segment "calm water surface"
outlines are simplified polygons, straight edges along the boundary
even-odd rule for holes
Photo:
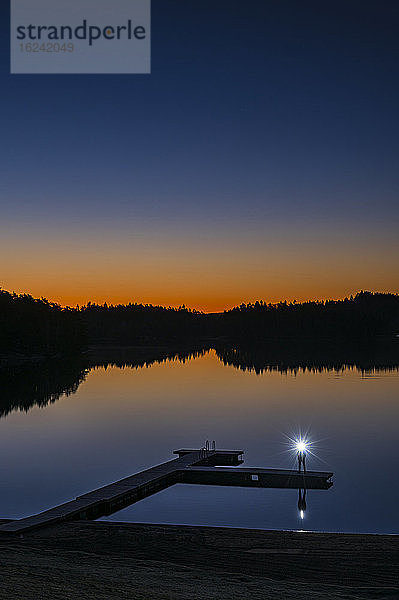
[[[296,490],[267,490],[177,485],[108,518],[136,522],[172,523],[262,528],[399,533],[398,431],[398,369],[363,372],[354,368],[313,372],[308,370],[255,372],[224,365],[212,349],[202,356],[183,361],[170,360],[145,367],[113,367],[91,369],[76,390],[43,407],[34,406],[26,411],[12,409],[0,419],[0,444],[1,518],[19,518],[45,509],[145,468],[172,458],[172,450],[181,447],[200,447],[206,439],[216,440],[218,448],[244,449],[245,466],[288,468],[294,466],[294,455],[288,451],[286,435],[292,436],[300,430],[309,430],[311,439],[317,440],[315,456],[309,457],[308,469],[334,471],[334,487],[327,491],[308,491],[306,520],[299,521]],[[14,406],[22,403],[20,398],[9,403]]]

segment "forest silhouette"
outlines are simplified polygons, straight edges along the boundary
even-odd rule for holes
[[[0,289],[0,361],[14,354],[52,357],[78,354],[92,346],[129,346],[156,347],[176,344],[203,345],[207,343],[224,342],[242,344],[261,344],[267,342],[330,341],[336,343],[356,342],[369,345],[381,337],[392,338],[399,332],[399,294],[362,292],[343,300],[266,303],[261,301],[236,307],[218,314],[206,314],[183,307],[175,308],[132,303],[125,305],[114,305],[89,303],[85,306],[73,308],[63,307],[44,298],[38,299],[26,294],[16,294]]]
[[[0,289],[0,360],[2,355],[14,354],[48,356],[71,354],[81,351],[87,343],[80,311],[76,309],[62,307],[55,303],[49,302],[46,298],[37,299],[28,294],[15,294]]]
[[[213,348],[223,364],[242,370],[260,373],[271,371],[286,372],[356,369],[362,372],[397,370],[399,366],[399,294],[361,292],[352,297],[336,301],[267,304],[263,302],[242,305],[219,314],[206,314],[183,307],[171,308],[133,303],[126,305],[88,304],[77,308],[62,307],[45,299],[0,290],[0,379],[2,394],[0,401],[0,418],[13,410],[27,411],[33,406],[44,406],[76,391],[91,369],[112,367],[137,369],[172,360],[183,362],[203,355]]]

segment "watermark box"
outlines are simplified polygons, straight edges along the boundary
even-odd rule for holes
[[[10,30],[11,74],[148,74],[151,70],[151,0],[11,0],[11,25]]]

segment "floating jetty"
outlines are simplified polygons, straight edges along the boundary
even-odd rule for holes
[[[70,520],[92,520],[112,514],[175,484],[190,484],[245,487],[295,489],[316,489],[325,490],[331,487],[333,473],[309,471],[305,473],[292,470],[285,470],[254,468],[237,468],[243,461],[243,450],[219,450],[207,448],[198,449],[181,449],[173,452],[179,457],[78,497],[73,500],[35,515],[0,525],[0,534],[18,534]]]

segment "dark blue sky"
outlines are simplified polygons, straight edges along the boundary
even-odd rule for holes
[[[398,192],[398,125],[399,3],[393,2],[251,0],[243,3],[232,0],[152,0],[152,75],[9,75],[8,9],[1,7],[1,200],[3,223],[17,231],[61,231],[66,225],[85,236],[92,227],[114,232],[115,236],[157,228],[162,234],[184,232],[189,236],[213,227],[216,235],[232,235],[244,226],[265,236],[269,230],[303,228],[303,232],[327,230],[331,236],[342,227],[391,240],[399,223]]]

